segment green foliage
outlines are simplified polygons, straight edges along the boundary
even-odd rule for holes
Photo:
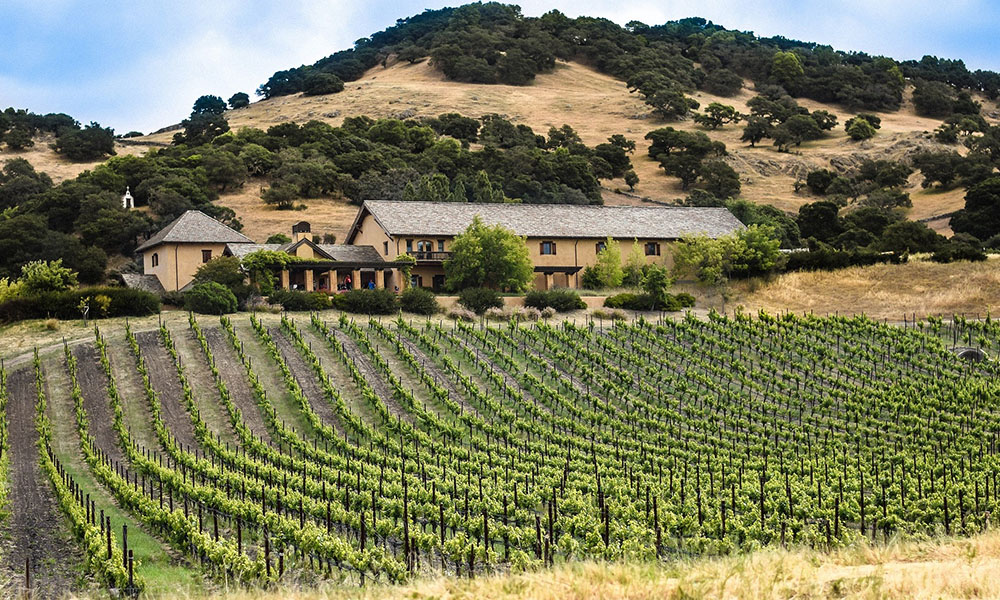
[[[964,207],[953,215],[950,223],[954,232],[968,234],[980,239],[988,239],[1000,232],[1000,177],[993,176],[969,188],[966,194]]]
[[[786,84],[793,84],[806,73],[799,58],[793,51],[784,51],[775,53],[772,59],[771,66],[771,77],[779,83]]]
[[[10,150],[19,151],[32,147],[34,145],[31,130],[21,127],[15,127],[3,135],[2,140]]]
[[[440,312],[440,306],[433,292],[425,288],[412,286],[405,289],[399,296],[399,304],[401,309],[406,312],[423,315],[431,315]]]
[[[687,294],[675,296],[668,294],[656,296],[645,293],[632,293],[628,292],[607,297],[604,302],[604,306],[608,308],[642,311],[650,311],[654,310],[671,312],[678,311],[685,307],[689,301],[693,307],[693,298]]]
[[[290,237],[283,233],[275,233],[268,237],[265,243],[268,244],[284,244],[289,243],[292,241]]]
[[[875,136],[876,132],[875,128],[872,126],[868,120],[859,118],[853,118],[846,123],[845,127],[847,133],[852,140],[859,141],[869,139]]]
[[[140,290],[125,288],[103,288],[97,287],[27,295],[23,294],[0,304],[0,323],[9,323],[28,319],[53,318],[68,320],[80,318],[79,306],[81,301],[87,302],[93,307],[99,306],[96,297],[101,296],[109,298],[105,314],[91,314],[95,318],[99,317],[144,316],[158,313],[160,309],[160,300],[156,295]]]
[[[533,279],[533,267],[525,240],[499,225],[488,226],[477,216],[464,232],[455,237],[451,245],[452,256],[443,263],[447,285],[452,290],[489,286],[495,289],[508,289],[514,291],[523,291]]]
[[[679,277],[692,277],[705,285],[722,285],[731,278],[741,278],[765,275],[774,271],[780,266],[780,241],[774,237],[774,230],[767,226],[753,225],[732,234],[713,239],[703,235],[686,238],[675,251],[674,260],[674,276]]]
[[[228,105],[230,109],[237,109],[249,106],[250,102],[249,95],[244,92],[237,92],[228,99]]]
[[[612,288],[621,286],[624,274],[622,269],[621,260],[620,244],[609,236],[604,243],[604,247],[597,252],[595,263],[592,267],[592,275],[588,278],[593,286],[584,286],[592,289]]]
[[[926,224],[913,221],[901,221],[887,226],[879,242],[879,247],[884,251],[917,253],[918,252],[933,252],[938,249],[945,240],[944,237],[930,229]]]
[[[108,156],[115,155],[114,144],[114,131],[110,128],[102,128],[97,122],[93,122],[85,128],[73,130],[67,132],[57,138],[54,147],[55,151],[74,161],[93,161]]]
[[[461,305],[479,315],[483,314],[488,308],[502,308],[504,304],[501,296],[495,289],[482,287],[469,287],[460,291],[458,301]]]
[[[822,241],[827,241],[840,234],[843,228],[838,215],[840,209],[835,203],[828,201],[820,201],[803,205],[799,210],[797,221],[800,233],[803,238],[815,238]]]
[[[396,296],[392,291],[383,289],[357,289],[333,296],[334,308],[347,312],[372,315],[383,315],[395,313],[398,309]]]
[[[733,96],[740,92],[743,87],[743,78],[729,69],[725,68],[720,68],[714,70],[707,75],[702,88],[713,94],[726,97]]]
[[[774,130],[774,127],[770,120],[765,117],[756,115],[751,115],[746,120],[746,125],[743,130],[741,141],[748,142],[752,148],[763,139],[771,136]]]
[[[344,88],[344,82],[338,77],[331,73],[322,72],[312,74],[306,77],[303,83],[302,90],[305,96],[310,96],[332,94],[341,92]]]
[[[226,103],[221,97],[213,95],[202,95],[194,102],[191,115],[205,115],[209,114],[216,115],[220,115],[225,112],[227,107]]]
[[[533,290],[528,292],[525,297],[525,306],[531,307],[542,310],[547,307],[551,307],[558,312],[566,312],[584,309],[587,307],[586,303],[580,298],[579,293],[574,290],[566,288],[546,290]]]
[[[680,178],[683,190],[697,180],[701,172],[702,160],[712,156],[722,156],[726,154],[725,145],[721,142],[712,141],[703,132],[687,132],[668,127],[648,132],[644,138],[650,140],[649,156],[658,161],[666,173]]]
[[[837,176],[836,173],[827,169],[819,169],[808,172],[806,179],[806,184],[813,193],[819,195],[825,195],[829,186]]]
[[[738,196],[741,190],[741,184],[739,176],[733,168],[721,160],[711,160],[703,163],[700,170],[699,178],[703,183],[706,191],[719,198],[730,198]]]
[[[185,309],[196,313],[220,315],[237,312],[238,306],[237,298],[229,289],[221,284],[212,281],[204,283],[198,283],[185,293]]]
[[[240,259],[233,256],[220,256],[201,265],[197,270],[194,276],[194,283],[201,283],[213,282],[221,284],[232,292],[241,305],[245,302],[250,293],[250,288],[246,283],[247,276]]]
[[[330,309],[333,306],[329,295],[323,292],[314,292],[287,290],[275,290],[268,295],[268,301],[272,304],[278,304],[286,311],[314,311]]]
[[[736,111],[735,107],[715,102],[711,102],[705,109],[704,114],[696,114],[693,118],[695,122],[713,130],[729,123],[737,123],[743,119],[743,115]]]
[[[657,306],[666,305],[671,298],[668,291],[674,280],[671,276],[669,271],[666,267],[654,264],[647,266],[644,272],[642,280],[642,287],[646,295],[654,299]]]
[[[981,262],[987,260],[987,256],[982,248],[983,245],[976,239],[964,234],[956,234],[953,238],[942,243],[932,256],[930,260],[940,263],[948,263],[959,261]]]
[[[63,266],[62,258],[54,261],[33,261],[23,265],[18,283],[22,294],[26,296],[30,296],[50,292],[59,292],[67,290],[77,284],[77,273]]]
[[[298,258],[281,251],[260,250],[248,254],[242,258],[241,263],[242,268],[249,280],[250,284],[261,294],[266,295],[274,291],[275,279],[274,273],[284,269]]]
[[[953,113],[956,97],[955,89],[946,83],[938,81],[918,80],[915,85],[912,97],[915,109],[919,115],[931,117],[947,117]]]
[[[899,264],[906,261],[905,254],[893,253],[887,253],[865,248],[861,248],[849,250],[837,250],[826,245],[821,245],[806,252],[794,252],[788,255],[784,269],[788,272],[800,271],[833,270],[855,266],[868,266],[876,264]]]

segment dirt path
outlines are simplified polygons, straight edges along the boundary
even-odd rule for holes
[[[61,597],[72,590],[79,575],[81,556],[76,544],[68,539],[68,534],[62,527],[63,519],[52,489],[39,465],[38,436],[34,421],[36,396],[32,369],[21,369],[10,374],[8,379],[9,399],[7,412],[9,421],[11,452],[9,501],[11,514],[4,542],[3,563],[4,581],[0,583],[0,594],[6,598],[16,597],[24,587],[24,572],[26,560],[30,563],[33,599]]]
[[[161,414],[164,422],[174,437],[187,448],[193,448],[197,446],[193,425],[183,402],[183,394],[180,382],[172,359],[160,342],[158,331],[138,333],[137,340],[148,370],[151,383],[159,398],[161,406]]]
[[[272,439],[251,391],[249,382],[245,374],[245,370],[243,366],[223,331],[218,328],[203,328],[204,336],[221,375],[222,379],[229,391],[231,399],[240,412],[243,421],[258,438],[267,441]]]
[[[185,377],[192,389],[195,403],[202,418],[211,432],[218,434],[223,442],[239,446],[239,440],[233,428],[228,415],[223,405],[213,376],[193,330],[189,328],[175,329],[172,333],[172,338],[184,369]]]
[[[372,364],[366,354],[360,349],[352,338],[338,329],[331,328],[331,332],[343,346],[345,351],[374,391],[386,406],[391,416],[400,418],[408,423],[413,424],[413,417],[393,396],[392,392],[387,383]]]
[[[324,424],[331,425],[339,437],[345,436],[343,426],[326,397],[316,378],[315,374],[290,341],[278,327],[271,327],[267,331],[274,341],[282,357],[307,399],[312,409]]]
[[[90,434],[94,436],[99,447],[113,459],[124,464],[124,456],[118,444],[118,436],[113,427],[113,417],[107,394],[107,377],[100,365],[97,351],[92,343],[74,347],[73,354],[77,360],[77,378],[83,398],[84,407],[87,413]]]

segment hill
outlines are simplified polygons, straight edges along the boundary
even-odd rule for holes
[[[687,195],[676,178],[668,177],[646,151],[649,143],[642,137],[649,131],[667,125],[686,131],[701,131],[726,144],[730,156],[726,159],[740,175],[743,184],[742,198],[791,212],[818,198],[794,191],[794,184],[810,170],[833,167],[843,171],[867,159],[906,159],[921,150],[943,148],[929,136],[941,121],[916,115],[910,101],[897,111],[877,113],[883,122],[877,137],[864,142],[852,142],[840,126],[823,139],[805,143],[793,153],[779,152],[766,143],[753,148],[739,141],[742,127],[732,125],[711,132],[689,120],[668,123],[654,117],[648,105],[623,82],[578,63],[560,61],[552,72],[539,74],[530,86],[482,85],[451,81],[427,62],[389,61],[388,67],[375,66],[356,81],[346,83],[343,93],[317,96],[291,95],[262,100],[247,107],[226,112],[231,128],[252,127],[263,129],[287,121],[303,123],[314,119],[338,126],[347,117],[366,115],[376,118],[422,118],[452,112],[474,117],[499,113],[540,133],[569,123],[589,146],[604,142],[610,135],[623,134],[639,144],[632,160],[640,180],[632,196],[613,191],[628,189],[622,180],[605,181],[603,196],[607,204],[636,204],[641,196],[669,203]],[[250,187],[237,193],[222,196],[219,202],[236,210],[252,238],[286,230],[303,215],[274,210],[254,200],[260,190]],[[907,216],[912,219],[926,219],[961,209],[965,190],[925,190],[920,187],[920,175],[913,175],[907,188],[914,203]],[[314,227],[343,236],[353,217],[353,210],[334,200],[306,201]],[[691,95],[704,106],[713,101],[728,104],[747,114],[746,102],[756,94],[748,88],[728,99],[699,91]],[[828,110],[843,123],[854,114],[838,106],[800,99],[799,103],[811,110]],[[173,131],[142,137],[153,142],[169,143]],[[930,223],[938,230],[949,234],[946,218]],[[984,114],[996,114],[996,106],[988,101]]]

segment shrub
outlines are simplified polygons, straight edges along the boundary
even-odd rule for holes
[[[695,306],[696,300],[694,296],[690,294],[685,292],[678,293],[674,297],[678,302],[681,308],[691,308]]]
[[[165,292],[162,296],[162,300],[163,304],[169,305],[180,308],[184,306],[184,293],[177,290]]]
[[[543,291],[541,290],[534,290],[528,293],[525,297],[525,306],[533,307],[541,310],[549,306],[559,312],[566,312],[581,309],[585,309],[586,305],[577,292],[566,288]]]
[[[827,247],[805,252],[794,252],[789,254],[785,268],[788,272],[804,270],[832,270],[854,266],[864,266],[889,263],[896,264],[906,261],[906,255],[892,252],[884,253],[866,249],[846,250],[836,250]]]
[[[976,262],[981,261],[985,261],[987,257],[983,250],[976,246],[968,243],[950,241],[943,245],[932,255],[931,260],[940,263],[947,263],[964,260]]]
[[[626,319],[625,313],[618,309],[608,310],[601,308],[599,308],[592,311],[591,314],[594,318],[614,320],[622,320]]]
[[[668,294],[664,294],[663,298],[659,299],[652,295],[647,293],[638,294],[634,293],[624,293],[607,297],[603,305],[608,308],[644,311],[654,310],[671,312],[680,310],[683,306],[680,300],[675,296]],[[691,296],[686,293],[685,296]]]
[[[448,318],[455,320],[475,321],[476,317],[475,313],[460,306],[455,306],[448,310],[447,314]]]
[[[552,317],[556,314],[556,310],[552,307],[546,307],[539,312],[539,317],[544,319],[548,319]]]
[[[603,284],[600,272],[592,266],[588,266],[584,268],[581,277],[581,283],[584,289],[597,290],[602,289]]]
[[[268,299],[269,303],[279,305],[286,311],[306,311],[323,310],[331,308],[332,304],[328,295],[322,292],[312,292],[281,290],[276,290],[269,295]]]
[[[467,288],[460,292],[458,301],[461,305],[479,315],[483,314],[486,310],[492,307],[499,308],[503,306],[503,301],[499,293],[495,290],[488,288]]]
[[[382,289],[372,290],[352,290],[346,293],[335,296],[334,307],[347,312],[365,314],[392,314],[398,310],[396,295],[391,291]]]
[[[440,308],[435,295],[431,291],[424,288],[416,287],[410,287],[403,291],[399,298],[400,307],[407,312],[424,315],[430,315],[439,312]]]
[[[507,321],[511,319],[512,313],[504,308],[496,307],[490,307],[485,311],[484,315],[487,319],[494,320]]]
[[[236,312],[238,308],[238,303],[234,294],[226,287],[216,282],[207,282],[194,285],[185,295],[184,305],[187,310],[202,314],[222,315]]]
[[[74,319],[81,318],[79,306],[83,300],[92,306],[91,316],[117,317],[122,316],[144,316],[158,313],[160,309],[160,298],[154,294],[140,290],[125,288],[86,288],[59,292],[48,292],[30,296],[22,296],[0,304],[0,323],[8,323],[21,320],[40,318]],[[108,299],[106,314],[100,315],[94,310],[98,303],[95,298],[102,295]]]

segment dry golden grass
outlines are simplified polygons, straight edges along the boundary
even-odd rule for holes
[[[910,600],[1000,598],[1000,533],[991,532],[966,539],[946,539],[927,542],[895,542],[879,547],[858,546],[829,553],[800,549],[792,550],[770,549],[737,556],[676,561],[663,564],[582,562],[565,564],[540,572],[483,576],[471,580],[440,576],[425,578],[400,586],[371,586],[364,588],[332,586],[315,590],[289,589],[217,592],[210,595],[231,600],[448,600],[685,600],[706,599],[745,600],[786,599],[873,599]],[[188,598],[183,594],[164,598]]]
[[[358,207],[349,203],[345,200],[325,198],[297,200],[296,205],[305,205],[305,210],[277,210],[263,203],[260,197],[262,181],[250,181],[236,192],[224,194],[215,203],[233,209],[244,225],[242,233],[262,244],[271,234],[282,233],[290,237],[292,225],[304,220],[309,221],[314,234],[332,233],[336,235],[338,243],[343,243],[349,228],[357,214]]]
[[[21,152],[9,150],[4,144],[0,150],[0,164],[15,158],[22,158],[31,163],[35,170],[47,173],[52,179],[55,184],[75,177],[84,171],[95,167],[103,161],[94,161],[76,162],[70,161],[53,151],[48,145],[54,141],[54,136],[50,135],[35,137],[35,145]],[[115,144],[115,150],[118,155],[140,155],[146,152],[146,147]]]
[[[415,64],[389,62],[388,68],[375,67],[359,80],[347,83],[343,93],[318,97],[289,96],[253,103],[249,107],[227,113],[232,128],[248,126],[263,128],[286,121],[303,122],[314,119],[338,125],[348,116],[367,115],[374,117],[426,117],[452,111],[475,117],[495,112],[544,133],[552,126],[571,125],[588,145],[598,144],[617,132],[636,140],[640,146],[632,159],[641,180],[635,193],[666,202],[686,196],[676,179],[664,175],[658,165],[646,155],[645,133],[655,128],[669,125],[680,129],[706,131],[691,121],[667,124],[651,117],[648,107],[620,81],[579,64],[560,62],[553,72],[539,75],[531,86],[477,85],[449,81],[426,62]],[[767,144],[753,149],[740,142],[741,128],[733,125],[707,133],[730,148],[729,160],[743,180],[743,198],[792,211],[817,198],[793,192],[793,183],[811,169],[829,167],[832,160],[847,164],[864,157],[897,159],[919,147],[935,147],[927,136],[940,122],[915,115],[908,99],[900,111],[881,114],[882,128],[874,140],[858,143],[848,139],[842,125],[852,114],[838,107],[803,99],[799,103],[811,110],[824,109],[837,115],[841,124],[827,138],[805,144],[791,153],[779,153]],[[918,176],[913,177],[909,186],[914,202],[911,218],[926,218],[961,208],[963,191],[937,192],[921,190]],[[756,94],[748,88],[732,99],[699,92],[693,95],[704,106],[717,100],[747,113],[746,102]],[[606,182],[605,201],[610,204],[634,204],[640,201],[612,192],[626,187],[622,181]],[[253,230],[260,210],[261,218],[268,221],[267,208],[248,206],[244,223]],[[349,223],[327,221],[325,215],[313,220],[322,230],[345,231]],[[146,137],[155,141],[170,141],[171,132]],[[948,233],[946,221],[933,226]]]
[[[919,317],[937,315],[997,313],[1000,308],[1000,260],[994,258],[980,263],[961,262],[949,264],[941,264],[915,259],[903,265],[880,265],[848,268],[830,272],[821,271],[788,273],[775,277],[771,282],[740,282],[733,285],[734,297],[729,306],[741,305],[752,311],[763,309],[770,312],[790,311],[796,313],[813,312],[817,314],[866,314],[875,318],[895,320],[915,313]]]

